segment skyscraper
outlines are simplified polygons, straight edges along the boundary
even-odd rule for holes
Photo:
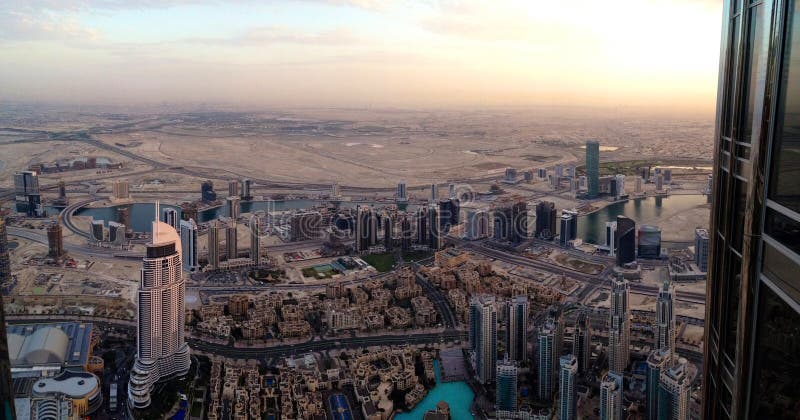
[[[690,405],[690,400],[691,386],[696,375],[696,369],[683,358],[679,358],[675,364],[660,373],[660,379],[658,405],[658,419],[671,420],[690,420],[691,416]],[[790,416],[794,416],[798,413],[791,413]]]
[[[193,218],[188,220],[180,220],[179,224],[182,254],[182,269],[188,272],[195,271],[199,268],[198,257],[198,252],[197,241],[198,231],[196,223]]]
[[[469,315],[469,333],[470,347],[472,352],[471,356],[478,381],[483,384],[494,382],[497,359],[497,330],[496,326],[497,316],[494,297],[489,295],[480,295],[472,298],[470,302]]]
[[[528,226],[527,221],[528,217],[527,208],[527,204],[523,201],[518,201],[512,205],[511,210],[512,221],[511,242],[515,243],[519,243],[528,238]]]
[[[59,222],[57,221],[47,226],[48,248],[48,255],[49,257],[57,259],[62,257],[64,253],[63,244],[63,235],[62,228]]]
[[[570,241],[577,239],[577,212],[566,210],[562,210],[561,218],[559,242],[562,247],[568,246]]]
[[[394,235],[394,220],[391,214],[387,213],[383,213],[381,223],[383,230],[383,240],[384,246],[387,251],[391,251],[393,249]]]
[[[221,260],[220,241],[223,234],[222,232],[225,227],[217,220],[213,220],[209,226],[207,237],[208,253],[208,263],[215,269],[219,269]]]
[[[16,211],[24,213],[28,216],[35,216],[39,217],[44,215],[44,211],[41,205],[41,199],[38,174],[36,171],[21,171],[14,174],[14,186],[16,206]]]
[[[571,420],[576,418],[576,377],[578,370],[578,360],[572,355],[560,356],[560,360],[559,403],[559,420]]]
[[[240,204],[241,200],[239,196],[228,196],[226,199],[227,204],[228,216],[234,220],[234,221],[238,219],[240,215],[240,209],[241,211]]]
[[[428,245],[427,215],[427,210],[424,208],[420,208],[416,215],[416,227],[417,239],[416,241],[418,245]]]
[[[226,232],[226,252],[228,260],[234,259],[238,257],[238,244],[237,223],[235,219],[230,219],[228,222]]]
[[[800,132],[800,94],[800,4],[797,0],[750,2],[727,0],[723,2],[723,17],[713,177],[713,200],[709,233],[710,256],[706,297],[703,394],[703,419],[737,418],[795,418],[798,412],[796,402],[800,400],[800,365],[797,354],[800,343],[800,295],[797,278],[800,271],[800,184],[798,180]]]
[[[245,201],[249,201],[253,200],[253,197],[251,191],[252,182],[250,179],[244,178],[246,179],[243,179],[241,184],[242,188],[241,195],[241,199]],[[338,197],[338,194],[333,195]]]
[[[467,212],[465,224],[465,238],[472,240],[481,239],[488,237],[489,231],[489,213],[479,209],[471,209]]]
[[[3,419],[15,419],[14,394],[11,379],[10,364],[3,306],[2,296],[0,296],[0,408]],[[5,220],[0,216],[0,283],[5,283],[11,278],[11,271],[9,253]]]
[[[673,307],[673,302],[675,294],[675,286],[670,280],[665,280],[660,288],[656,304],[656,321],[655,332],[656,340],[654,348],[657,349],[669,348],[672,353],[676,353],[676,316]]]
[[[239,196],[239,189],[240,185],[238,180],[232,180],[228,182],[228,196]]]
[[[406,183],[402,181],[397,184],[396,191],[396,201],[399,202],[407,202],[408,200],[406,184]]]
[[[430,203],[436,203],[438,199],[438,185],[432,182],[431,187],[431,194]]]
[[[493,236],[495,240],[502,241],[512,241],[513,219],[513,212],[510,206],[505,205],[501,207],[495,208],[493,212]]]
[[[616,227],[616,232],[614,236],[616,252],[616,263],[618,266],[622,266],[632,263],[636,261],[636,237],[635,222],[630,218],[623,216],[617,216]]]
[[[591,358],[591,339],[592,335],[589,318],[585,312],[581,311],[576,318],[573,341],[572,353],[576,358],[578,365],[578,370],[581,374],[585,374],[591,366],[590,362]]]
[[[629,284],[627,280],[621,277],[612,279],[612,290],[610,310],[609,329],[609,370],[621,375],[628,365],[629,361],[630,320],[629,295]]]
[[[624,420],[623,393],[623,375],[612,372],[608,372],[601,380],[600,389],[600,420]]]
[[[555,344],[556,326],[553,319],[549,318],[542,327],[538,334],[538,353],[537,364],[538,390],[537,394],[540,401],[547,402],[551,400],[553,393],[553,379],[556,360],[555,351]]]
[[[695,228],[695,263],[697,266],[699,271],[708,273],[709,245],[709,235],[708,230],[700,228]]]
[[[662,348],[651,351],[646,362],[646,399],[647,419],[652,420],[658,420],[658,404],[660,385],[660,381],[661,373],[672,366],[672,352],[667,348]]]
[[[413,233],[412,232],[411,222],[406,214],[401,215],[401,222],[400,222],[402,234],[401,243],[401,249],[405,252],[411,249],[411,245]]]
[[[253,265],[259,265],[261,262],[260,254],[261,256],[260,237],[261,236],[260,229],[260,219],[257,215],[252,215],[249,222],[250,242],[250,258]]]
[[[542,201],[536,205],[535,237],[543,239],[552,239],[556,233],[556,211],[555,204],[552,202]]]
[[[529,311],[529,305],[527,296],[521,295],[515,297],[506,304],[506,318],[507,322],[506,335],[506,346],[509,359],[520,362],[527,361],[528,357],[527,346],[527,335]]]
[[[176,210],[168,207],[163,209],[163,221],[167,224],[171,226],[172,228],[177,230],[179,228],[178,223],[180,219]]]
[[[616,256],[616,245],[615,238],[617,227],[617,221],[611,221],[605,223],[605,242],[604,246],[608,249],[610,256]]]
[[[591,198],[597,197],[599,193],[599,159],[600,155],[599,142],[597,141],[591,140],[586,142],[586,164],[587,188],[587,195]]]
[[[440,229],[440,220],[439,213],[435,205],[428,207],[427,217],[428,239],[429,246],[431,250],[438,250],[441,248],[442,240]]]
[[[158,220],[158,205],[156,205],[156,219],[153,223],[152,242],[146,245],[146,255],[143,260],[138,296],[138,325],[136,362],[131,370],[128,388],[128,401],[132,408],[144,408],[150,405],[151,399],[150,394],[155,383],[167,378],[185,375],[190,368],[189,347],[184,341],[185,309],[185,286],[181,269],[181,243],[177,232],[170,226]]]
[[[517,412],[517,383],[519,370],[514,361],[506,359],[497,364],[496,371],[496,410],[500,411]]]

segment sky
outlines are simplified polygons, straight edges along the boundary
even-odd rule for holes
[[[722,0],[147,0],[0,0],[0,101],[49,102],[72,104],[122,104],[197,103],[279,107],[394,107],[573,106],[649,108],[713,114],[716,96]]]

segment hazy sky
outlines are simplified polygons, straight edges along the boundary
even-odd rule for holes
[[[0,0],[0,100],[117,103],[197,102],[281,106],[460,106],[585,105],[669,108],[712,113],[715,101],[722,0],[260,0]]]

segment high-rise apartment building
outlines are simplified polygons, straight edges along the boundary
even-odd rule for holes
[[[178,223],[180,219],[177,210],[168,207],[163,209],[163,216],[162,220],[167,224],[171,226],[172,228],[177,230],[179,228]]]
[[[47,226],[48,250],[48,256],[52,258],[59,259],[64,255],[63,238],[63,232],[60,223],[57,221]]]
[[[428,242],[430,250],[439,250],[442,244],[442,240],[440,228],[440,215],[435,205],[433,205],[428,207],[427,214]]]
[[[528,225],[527,221],[528,217],[527,208],[527,203],[523,201],[518,201],[511,206],[511,214],[513,223],[511,225],[512,230],[511,233],[511,242],[517,244],[528,238]]]
[[[600,389],[600,420],[624,420],[623,393],[623,377],[621,373],[608,372],[601,380]]]
[[[228,260],[234,259],[238,257],[238,234],[237,223],[235,219],[230,219],[228,222],[226,232],[226,254]]]
[[[489,213],[483,210],[477,209],[471,209],[467,211],[465,225],[465,238],[472,240],[482,239],[488,237],[489,233]]]
[[[538,334],[538,349],[537,366],[538,388],[537,393],[539,401],[548,402],[552,399],[554,388],[553,379],[556,366],[557,357],[555,353],[556,331],[557,326],[552,318],[549,318],[541,328]]]
[[[591,140],[586,142],[586,165],[587,187],[587,195],[591,198],[597,197],[599,193],[599,161],[600,153],[599,142]]]
[[[239,196],[239,192],[240,184],[238,180],[232,180],[228,182],[228,195],[229,197],[234,196]]]
[[[515,297],[506,304],[506,318],[507,322],[506,335],[506,346],[508,359],[519,362],[523,362],[528,360],[527,341],[527,335],[529,312],[529,305],[527,296],[521,295]]]
[[[800,281],[800,185],[798,181],[800,129],[800,0],[772,0],[758,1],[724,0],[716,124],[711,222],[709,232],[709,262],[706,301],[702,417],[708,419],[774,419],[795,418],[800,397],[800,365],[796,354],[800,344]]]
[[[517,386],[519,370],[515,362],[507,359],[496,364],[496,410],[510,412],[512,413],[517,411]]]
[[[253,196],[251,190],[252,185],[252,181],[248,178],[243,179],[241,184],[242,188],[241,194],[240,196],[242,200],[247,201],[253,201]],[[334,198],[338,196],[338,190],[337,194],[334,194]],[[336,189],[338,189],[338,184]]]
[[[31,216],[39,217],[44,215],[44,210],[41,204],[41,199],[38,174],[36,171],[21,171],[14,174],[14,184],[16,211]]]
[[[617,227],[617,221],[611,221],[605,223],[605,241],[604,246],[612,257],[616,255],[616,245],[615,238]]]
[[[240,202],[241,204],[241,200],[239,196],[228,196],[226,199],[228,215],[231,219],[236,220],[239,218],[241,209]]]
[[[661,255],[661,230],[658,226],[648,225],[641,225],[638,231],[638,258],[659,258]]]
[[[671,281],[667,280],[662,285],[659,291],[656,304],[655,349],[669,348],[672,353],[676,353],[676,317],[673,303],[675,295],[675,286]]]
[[[576,407],[576,378],[578,370],[578,360],[572,355],[560,356],[559,403],[559,420],[572,420],[577,418]]]
[[[619,277],[612,280],[612,289],[610,310],[608,347],[609,351],[609,367],[610,371],[620,374],[625,370],[629,363],[630,321],[629,294],[629,284],[626,279]]]
[[[137,352],[135,364],[131,370],[128,388],[128,401],[132,408],[145,408],[150,405],[153,386],[161,380],[172,377],[185,375],[190,368],[189,348],[184,339],[185,315],[185,285],[181,269],[181,243],[178,233],[170,226],[158,220],[158,205],[156,205],[156,219],[153,223],[152,242],[147,244],[141,272],[141,278],[138,292],[137,343]]]
[[[116,181],[112,183],[112,195],[115,200],[126,200],[130,198],[129,186],[129,182],[120,180],[121,181]]]
[[[396,189],[396,193],[395,197],[397,202],[407,202],[408,200],[406,183],[404,182],[399,182],[397,185]]]
[[[680,358],[670,367],[661,371],[660,376],[658,405],[657,410],[659,420],[691,420],[690,399],[691,387],[696,375],[696,369],[685,358]],[[798,413],[791,413],[792,417]]]
[[[673,352],[668,348],[662,348],[651,351],[646,362],[646,406],[647,414],[646,418],[649,420],[658,420],[658,405],[661,373],[665,371],[672,366],[673,356]]]
[[[198,231],[197,225],[193,218],[188,220],[180,220],[179,224],[182,254],[182,270],[189,272],[195,271],[199,268],[198,255],[198,247],[197,243]]]
[[[250,242],[250,258],[253,265],[260,265],[261,261],[261,252],[260,239],[261,235],[260,231],[261,227],[260,219],[257,215],[252,215],[249,222]]]
[[[471,357],[478,381],[483,384],[494,382],[495,378],[497,359],[497,314],[494,297],[489,295],[481,295],[471,298],[469,312],[469,337],[471,353]]]
[[[222,258],[221,257],[220,242],[223,235],[224,225],[216,219],[210,223],[207,236],[208,258],[208,264],[215,269],[219,269]]]
[[[436,203],[438,200],[438,185],[434,183],[432,183],[430,187],[431,189],[430,203]]]
[[[581,311],[576,318],[574,329],[573,340],[572,353],[576,359],[578,364],[578,372],[585,374],[591,366],[591,343],[592,333],[588,315],[585,312]]]

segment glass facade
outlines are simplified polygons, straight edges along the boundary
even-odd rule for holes
[[[726,0],[724,4],[717,114],[714,199],[710,233],[710,263],[707,289],[706,336],[703,390],[703,417],[708,419],[727,418],[796,418],[800,402],[800,326],[800,179],[800,83],[800,0]]]

